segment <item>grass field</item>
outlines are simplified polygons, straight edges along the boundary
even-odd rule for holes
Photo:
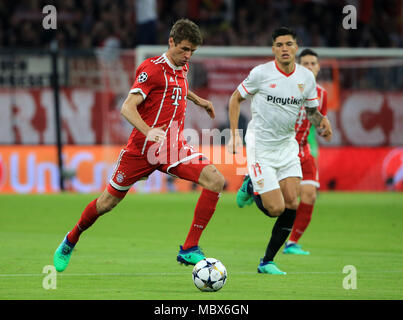
[[[130,195],[112,212],[100,218],[93,227],[83,234],[66,271],[57,276],[57,290],[45,290],[41,284],[46,274],[42,273],[44,266],[52,264],[53,253],[68,230],[73,227],[86,204],[93,199],[94,195],[63,194],[59,195],[0,195],[0,299],[79,299],[222,300],[321,299],[339,300],[352,299],[403,299],[403,193],[323,193],[319,196],[311,225],[300,242],[311,256],[290,256],[279,253],[275,260],[280,268],[289,274],[285,276],[262,275],[256,272],[257,265],[264,252],[274,221],[261,214],[255,206],[242,209],[235,207],[235,194],[223,194],[214,217],[202,237],[200,244],[207,256],[220,259],[228,269],[228,281],[221,291],[214,293],[202,293],[194,287],[191,278],[192,267],[181,266],[175,261],[179,245],[183,242],[189,228],[198,194],[172,194]],[[343,280],[348,274],[343,273],[343,268],[347,265],[355,266],[357,273],[357,289],[343,289]]]

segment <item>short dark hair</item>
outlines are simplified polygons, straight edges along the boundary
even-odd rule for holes
[[[199,27],[195,23],[188,19],[182,18],[175,22],[171,29],[169,36],[173,38],[175,45],[185,40],[189,41],[191,43],[196,46],[201,45],[203,41],[201,33]]]
[[[275,29],[272,34],[272,42],[274,43],[277,37],[287,35],[291,35],[295,41],[296,39],[297,41],[297,36],[295,31],[292,29],[288,27],[281,27],[276,29]]]
[[[301,52],[299,56],[299,60],[303,57],[309,55],[315,56],[315,57],[319,58],[318,54],[313,50],[311,49],[307,48],[305,49]]]

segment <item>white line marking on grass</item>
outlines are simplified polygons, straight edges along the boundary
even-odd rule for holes
[[[188,274],[189,273],[185,273],[181,272],[183,273],[62,273],[64,274],[58,273],[58,276],[67,277],[65,276],[70,276],[75,277],[73,276],[81,277],[102,276],[128,276],[126,277],[135,276],[171,276]],[[0,277],[28,277],[43,276],[43,274],[0,274]]]
[[[342,272],[333,271],[329,271],[305,272],[288,272],[287,270],[287,274],[296,274],[294,275],[303,274],[342,274]],[[386,273],[403,273],[403,270],[385,270],[387,271],[382,270],[381,272],[379,271],[362,271],[358,273],[363,274],[367,274]],[[242,274],[257,274],[257,272],[236,272],[231,274],[241,275]]]
[[[188,275],[188,272],[173,272],[171,273],[62,273],[64,274],[58,273],[58,276],[65,277],[95,277],[99,276],[103,277],[112,276],[135,277],[142,276],[167,276]],[[36,274],[22,274],[0,274],[0,277],[6,278],[7,277],[36,277],[40,276],[43,277],[43,274],[40,273]],[[315,272],[287,272],[287,274],[342,274],[342,272],[332,271],[319,271]],[[361,271],[360,274],[365,274],[388,273],[403,273],[403,270],[383,270],[381,271]],[[257,274],[257,272],[230,272],[234,275],[238,275]]]

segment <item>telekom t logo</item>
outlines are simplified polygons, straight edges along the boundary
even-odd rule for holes
[[[174,87],[173,90],[172,99],[174,100],[173,105],[177,106],[179,105],[178,100],[182,100],[182,88],[178,87]]]

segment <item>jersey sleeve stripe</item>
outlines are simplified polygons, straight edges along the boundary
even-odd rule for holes
[[[246,88],[242,82],[241,84],[243,88],[246,92],[247,94],[251,95],[251,94]]]
[[[143,97],[144,101],[145,100],[147,96],[142,90],[143,89],[138,88],[134,88],[130,90],[130,93],[140,93]]]
[[[311,99],[306,99],[306,101],[311,101],[318,100],[318,97]]]

